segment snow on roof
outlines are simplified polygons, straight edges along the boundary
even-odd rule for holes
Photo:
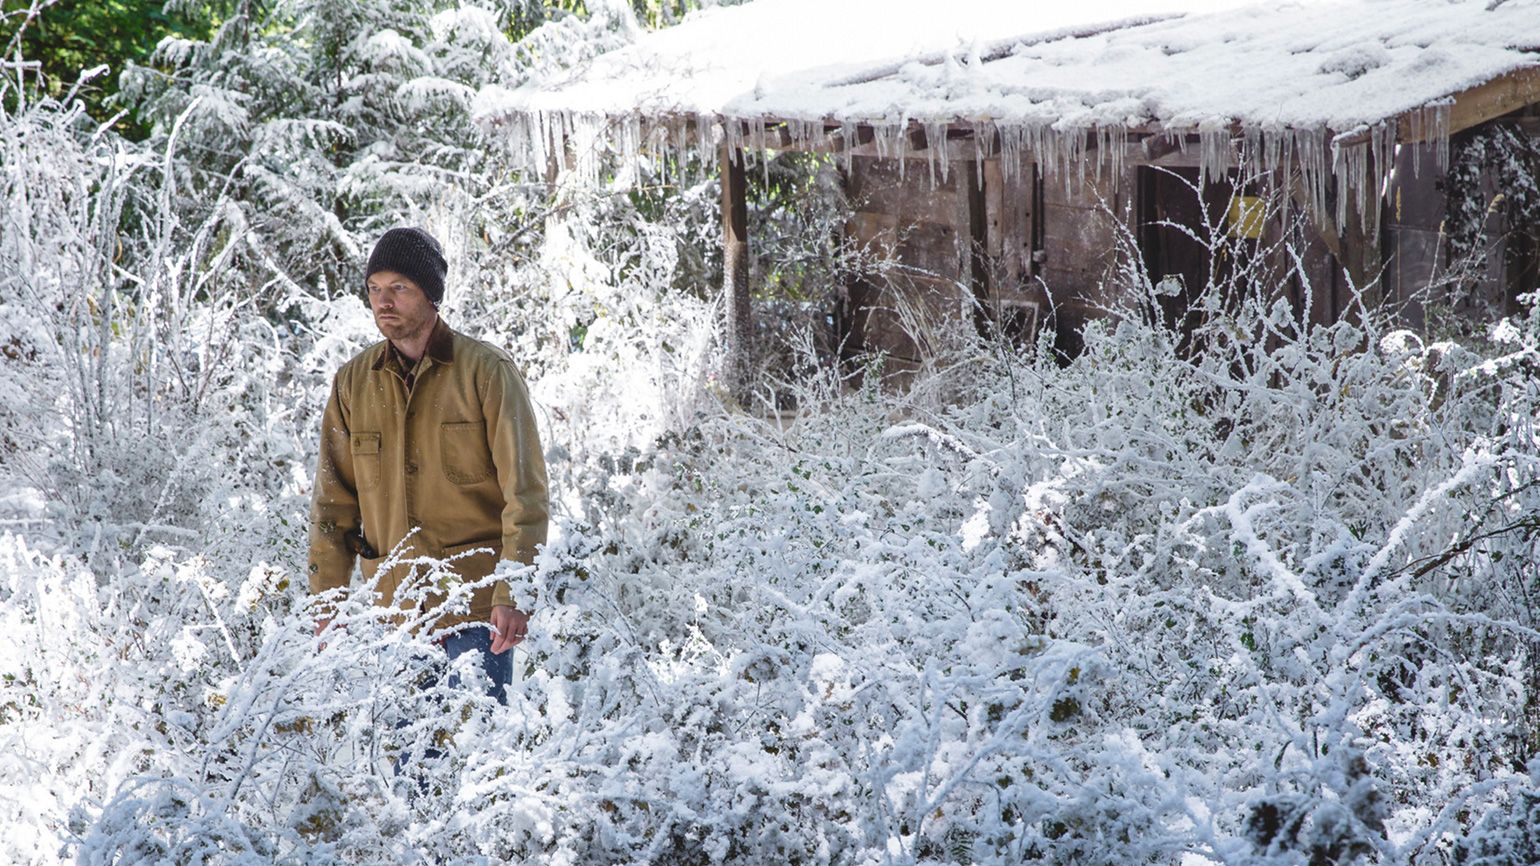
[[[1326,176],[1347,174],[1361,192],[1370,154],[1397,143],[1397,118],[1444,139],[1451,96],[1507,74],[1540,65],[1540,0],[1078,0],[1062,4],[1011,0],[759,0],[742,6],[711,9],[603,56],[561,80],[531,82],[513,91],[489,89],[478,98],[478,115],[487,126],[507,125],[512,144],[541,166],[552,148],[577,144],[581,151],[606,140],[632,152],[650,134],[682,146],[691,139],[703,157],[719,143],[765,145],[765,125],[782,124],[797,145],[825,141],[833,128],[847,153],[855,126],[871,127],[883,154],[903,151],[905,131],[919,125],[934,135],[960,124],[1007,150],[1026,149],[1051,168],[1083,170],[1086,156],[1120,162],[1122,148],[1088,145],[1087,134],[1115,145],[1131,134],[1201,135],[1204,168],[1217,171],[1232,165],[1235,132],[1271,166],[1298,157],[1317,201],[1324,201]],[[1346,132],[1366,147],[1335,147],[1332,138]]]
[[[517,91],[485,94],[482,115],[539,112],[606,114],[756,116],[811,121],[973,119],[1066,126],[1129,125],[1199,126],[1213,122],[1353,129],[1393,117],[1519,68],[1540,63],[1540,0],[1300,0],[1266,3],[1249,0],[1093,0],[1048,4],[1003,0],[954,0],[944,5],[924,0],[760,0],[744,6],[710,9],[599,58],[564,81],[528,83]]]
[[[1072,3],[1034,3],[1021,0],[952,0],[944,5],[924,0],[761,0],[741,6],[712,8],[692,15],[680,25],[646,34],[635,43],[600,57],[564,80],[531,82],[488,109],[624,114],[628,113],[741,115],[758,99],[768,98],[799,116],[827,114],[808,87],[857,78],[916,59],[939,60],[947,54],[992,48],[1025,38],[1042,39],[1155,20],[1192,12],[1236,7],[1255,0],[1084,0]]]
[[[1317,0],[1266,4],[1058,39],[1025,41],[984,58],[954,57],[940,63],[909,63],[892,73],[856,84],[824,81],[802,72],[776,81],[774,90],[728,103],[718,113],[840,117],[932,116],[1083,127],[1111,125],[1195,128],[1214,123],[1351,130],[1378,123],[1540,61],[1540,0]]]

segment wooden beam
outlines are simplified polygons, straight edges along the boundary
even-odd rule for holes
[[[969,242],[969,280],[974,302],[974,324],[980,336],[988,336],[990,329],[989,263],[988,248],[989,237],[987,207],[984,185],[983,166],[973,159],[959,165],[966,175],[968,211]]]
[[[1140,142],[1140,155],[1143,161],[1152,163],[1164,157],[1182,150],[1186,136],[1179,135],[1171,136],[1160,135],[1147,137]]]
[[[753,332],[752,312],[749,286],[749,259],[744,154],[723,144],[720,150],[724,268],[723,294],[727,316],[727,385],[734,397],[742,403],[747,403],[752,361],[751,353]]]
[[[1452,135],[1534,104],[1540,103],[1540,65],[1514,71],[1454,95],[1449,112],[1448,134]],[[1430,141],[1437,131],[1424,127],[1420,136],[1414,136],[1413,124],[1410,115],[1401,115],[1398,125],[1398,139],[1403,142]]]
[[[1294,202],[1308,217],[1317,230],[1318,235],[1333,256],[1340,262],[1343,258],[1343,251],[1338,228],[1333,214],[1329,208],[1324,212],[1318,211],[1311,205],[1312,197],[1297,174],[1293,174],[1290,183],[1290,193]]]

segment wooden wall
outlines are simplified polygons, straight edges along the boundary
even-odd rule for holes
[[[910,370],[949,339],[974,328],[1020,341],[1033,339],[1040,328],[1048,328],[1065,356],[1077,353],[1081,327],[1119,302],[1105,293],[1117,290],[1120,256],[1141,255],[1155,280],[1166,270],[1192,270],[1189,280],[1206,272],[1208,262],[1185,264],[1153,253],[1143,224],[1163,219],[1183,220],[1183,197],[1194,198],[1188,184],[1151,182],[1156,164],[1195,181],[1197,152],[1176,152],[1145,162],[1132,145],[1120,178],[1043,176],[1030,161],[1007,175],[998,159],[986,159],[980,174],[972,162],[954,161],[947,177],[933,179],[927,162],[912,158],[901,173],[899,160],[862,156],[853,158],[848,190],[855,213],[846,228],[849,238],[886,266],[859,273],[847,288],[845,357],[878,350],[890,356],[890,370]],[[1376,296],[1398,306],[1408,327],[1423,326],[1421,303],[1431,278],[1444,266],[1441,233],[1446,204],[1431,145],[1405,146],[1398,151],[1395,181],[1389,187],[1378,232],[1367,234],[1313,219],[1296,226],[1294,240],[1304,250],[1304,277],[1278,278],[1278,293],[1319,324],[1351,314],[1352,290],[1343,260],[1368,247],[1373,272],[1383,274]],[[1500,293],[1505,281],[1499,245],[1484,282]],[[1203,189],[1203,209],[1223,212],[1229,193]],[[1265,249],[1288,229],[1276,216],[1257,247]],[[1121,220],[1129,220],[1134,230],[1125,233]]]
[[[847,192],[854,212],[846,228],[847,238],[863,251],[868,266],[855,275],[848,289],[847,318],[849,331],[844,354],[883,352],[890,357],[890,366],[900,370],[915,367],[946,333],[967,321],[967,240],[969,236],[966,191],[957,172],[933,183],[925,163],[913,159],[901,168],[900,160],[854,157]]]

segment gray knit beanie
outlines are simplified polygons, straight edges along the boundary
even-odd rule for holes
[[[409,277],[422,289],[436,310],[442,301],[447,267],[440,244],[423,229],[412,227],[400,227],[388,230],[381,236],[368,260],[365,279],[380,271],[393,271]]]

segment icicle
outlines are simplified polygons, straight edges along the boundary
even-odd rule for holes
[[[561,172],[575,171],[578,167],[578,159],[582,150],[578,137],[580,125],[578,115],[569,111],[563,111],[554,118],[558,124],[556,138],[561,144],[561,149],[557,154]]]
[[[926,142],[926,154],[932,188],[936,187],[938,160],[941,180],[944,184],[948,177],[947,126],[946,122],[926,121],[923,126]]]
[[[1344,228],[1348,205],[1347,197],[1348,189],[1346,174],[1348,169],[1347,162],[1346,148],[1340,146],[1334,139],[1331,144],[1332,154],[1332,163],[1331,172],[1336,184],[1337,200],[1337,206],[1335,217],[1340,231]]]
[[[1245,126],[1239,140],[1239,149],[1240,153],[1238,164],[1248,173],[1259,173],[1265,163],[1264,151],[1266,146],[1261,128],[1254,126]]]
[[[539,116],[539,125],[537,135],[540,148],[544,151],[534,168],[542,177],[550,168],[550,164],[555,163],[559,168],[562,164],[562,156],[566,147],[566,141],[561,132],[561,122],[559,117],[554,117],[548,113],[542,112]]]
[[[1067,196],[1073,192],[1073,185],[1077,177],[1083,171],[1083,165],[1076,160],[1078,140],[1083,140],[1083,135],[1077,131],[1067,132],[1061,129],[1050,129],[1048,143],[1055,166],[1063,179],[1064,190]]]
[[[1085,128],[1072,129],[1072,134],[1065,136],[1063,131],[1058,131],[1063,143],[1063,157],[1066,162],[1066,167],[1072,169],[1065,174],[1076,179],[1082,188],[1085,184],[1087,179],[1087,167],[1086,163],[1087,149],[1087,144],[1089,132]]]
[[[513,116],[506,121],[508,129],[503,140],[504,146],[514,155],[517,165],[526,166],[530,164],[529,156],[531,149],[528,139],[526,125],[523,117]]]
[[[522,115],[514,118],[512,126],[515,131],[512,142],[516,158],[530,173],[543,174],[545,161],[544,157],[543,125],[541,121],[543,113],[537,112],[530,115]]]
[[[638,162],[643,151],[644,142],[641,116],[639,112],[633,112],[625,116],[621,133],[622,153],[622,158],[627,165],[633,165]]]
[[[1040,124],[1030,124],[1021,128],[1021,145],[1024,150],[1032,154],[1032,158],[1039,171],[1046,174],[1047,161],[1043,147],[1043,141],[1042,128]]]
[[[829,142],[829,138],[826,132],[824,122],[820,120],[801,122],[797,127],[799,137],[797,140],[799,149],[810,150],[820,150],[827,149]]]
[[[724,116],[722,122],[724,133],[724,141],[730,160],[734,163],[738,162],[743,144],[743,138],[741,124],[736,118]]]
[[[711,167],[718,158],[718,148],[721,138],[719,134],[721,127],[716,116],[703,113],[696,115],[696,146],[697,160],[703,172],[709,173]]]
[[[619,159],[631,160],[633,150],[632,143],[626,140],[626,125],[623,120],[614,121],[615,127],[611,127],[612,119],[603,115],[589,114],[584,116],[585,124],[583,131],[582,153],[585,167],[584,177],[591,185],[597,185],[602,175],[600,153],[607,140],[613,136],[618,140]]]
[[[1378,123],[1371,136],[1371,142],[1376,196],[1373,201],[1373,213],[1365,215],[1370,218],[1365,230],[1376,231],[1385,198],[1395,177],[1397,144],[1397,123],[1393,121]]]
[[[1287,130],[1272,128],[1263,132],[1265,154],[1263,167],[1274,195],[1279,204],[1281,223],[1286,227],[1290,224],[1293,202],[1291,168],[1293,152],[1292,147],[1292,137]]]
[[[1420,169],[1422,161],[1422,144],[1426,139],[1426,126],[1428,107],[1424,105],[1410,112],[1408,118],[1410,141],[1415,143],[1416,150],[1412,158],[1412,173],[1414,179],[1420,179]]]
[[[845,168],[847,175],[853,171],[853,165],[854,151],[858,143],[858,125],[848,118],[842,120],[839,134],[841,142],[840,146],[843,153]]]
[[[894,126],[886,123],[880,124],[874,122],[872,128],[878,157],[884,159],[898,159],[900,179],[905,177],[905,161],[902,149],[906,140],[903,126]]]
[[[1337,218],[1339,229],[1344,228],[1349,215],[1348,210],[1350,196],[1358,211],[1361,227],[1367,229],[1366,201],[1367,187],[1371,182],[1368,166],[1371,146],[1368,142],[1343,145],[1339,137],[1332,140],[1333,168],[1336,179],[1338,197],[1337,206]],[[1374,139],[1374,131],[1370,130],[1370,140]]]
[[[1437,143],[1436,156],[1436,164],[1439,172],[1447,172],[1449,167],[1450,147],[1450,109],[1452,105],[1452,100],[1447,100],[1434,106],[1433,135]]]
[[[548,114],[542,113],[540,137],[547,150],[547,164],[537,165],[536,170],[543,173],[549,169],[549,163],[555,163],[558,169],[564,167],[564,155],[567,146],[562,127],[563,122],[561,114]]]
[[[580,151],[580,145],[577,139],[578,120],[574,113],[563,111],[555,118],[559,125],[557,138],[562,142],[562,150],[558,152],[559,171],[568,171],[570,162],[570,170],[575,170],[579,167],[576,161]]]
[[[1110,165],[1114,190],[1121,186],[1126,166],[1126,160],[1129,143],[1129,131],[1127,126],[1123,124],[1117,124],[1109,129],[1108,141],[1111,149],[1110,156]]]
[[[676,184],[682,188],[686,183],[685,173],[688,165],[688,158],[690,153],[689,140],[689,132],[690,124],[689,117],[685,115],[671,118],[667,130],[668,146],[672,157],[677,166]]]
[[[551,119],[547,112],[541,111],[526,120],[534,126],[528,133],[533,150],[531,171],[543,176],[551,159],[559,152],[558,146],[553,140],[555,133]]]
[[[999,143],[999,152],[1004,178],[1009,181],[1016,179],[1021,171],[1022,152],[1024,135],[1020,127],[1015,125],[1003,126],[996,125],[995,130]]]
[[[1312,145],[1312,139],[1306,132],[1299,130],[1292,130],[1289,135],[1293,150],[1294,164],[1298,169],[1300,177],[1299,181],[1303,199],[1302,205],[1310,216],[1314,217],[1321,212],[1316,205],[1316,198],[1313,183],[1315,176],[1312,163],[1316,158],[1316,150]]]
[[[975,123],[972,132],[972,138],[974,146],[974,166],[976,173],[976,179],[977,189],[984,189],[985,178],[984,163],[986,158],[985,153],[985,144],[981,134],[979,124]]]
[[[912,139],[909,134],[912,119],[906,115],[900,117],[899,122],[895,130],[895,144],[900,162],[900,176],[901,180],[905,178],[906,167],[911,158],[916,155],[912,144]]]
[[[577,153],[577,142],[573,139],[573,135],[577,128],[577,121],[569,111],[563,111],[550,118],[556,124],[553,139],[562,144],[556,155],[557,174],[576,169],[576,163],[571,162],[571,157]]]
[[[800,120],[788,120],[783,123],[791,149],[801,151],[809,150],[810,135],[807,130],[807,124]]]
[[[871,127],[873,136],[873,144],[876,156],[880,159],[890,158],[890,139],[889,128],[885,125],[880,125],[873,123]]]
[[[1027,147],[1033,155],[1035,163],[1044,174],[1054,174],[1062,183],[1066,193],[1071,192],[1075,173],[1072,137],[1044,123],[1035,123],[1026,127],[1023,134]]]
[[[1231,164],[1232,146],[1228,129],[1216,129],[1211,126],[1199,128],[1200,149],[1199,184],[1222,180],[1227,177]]]
[[[1089,135],[1091,140],[1089,145],[1092,149],[1094,158],[1091,166],[1095,180],[1100,184],[1103,179],[1105,162],[1108,162],[1107,151],[1110,141],[1109,131],[1107,127],[1099,125],[1091,128]]]

